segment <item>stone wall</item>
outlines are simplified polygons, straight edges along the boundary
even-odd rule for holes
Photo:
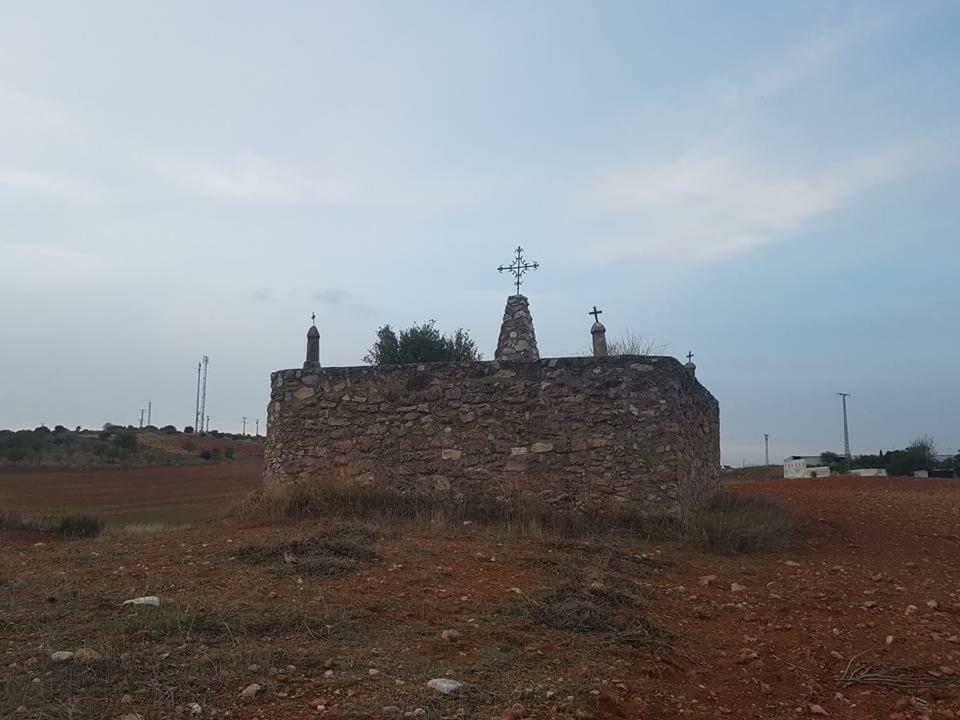
[[[535,493],[551,501],[575,507],[610,502],[649,512],[681,514],[686,507],[700,503],[716,490],[720,463],[718,402],[675,358],[622,356],[618,357],[545,359],[535,362],[470,362],[396,366],[296,369],[273,372],[265,455],[267,484],[330,478],[356,479],[402,490],[509,496],[519,490]]]

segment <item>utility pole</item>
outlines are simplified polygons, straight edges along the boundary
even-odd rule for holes
[[[242,418],[243,427],[242,432],[242,436],[246,436],[245,428],[246,424],[247,418],[248,417],[244,416]]]
[[[845,461],[845,471],[849,474],[851,462],[851,458],[848,423],[847,404],[847,399],[851,394],[841,392],[836,394],[842,398],[843,415],[844,445]]]
[[[149,427],[152,423],[152,401],[148,401],[147,418],[147,424]]]
[[[210,433],[209,432],[210,418],[209,414],[207,417],[206,415],[206,432]]]
[[[142,408],[138,411],[140,412],[139,425],[139,429],[141,430],[143,429],[144,421],[144,417],[145,409]]]
[[[256,421],[256,437],[259,437],[259,418],[257,418]]]
[[[209,416],[206,416],[205,409],[206,394],[207,376],[209,360],[208,356],[204,355],[202,359],[203,370],[202,387],[200,399],[200,413],[199,417],[201,426],[203,425],[204,417],[207,417],[207,425],[209,425]]]
[[[201,369],[202,363],[198,362],[197,377],[197,385],[196,400],[195,413],[194,432],[198,433],[201,431],[200,422],[200,395],[201,373]]]
[[[769,434],[764,433],[765,446],[765,462],[766,466],[770,466],[769,449]]]

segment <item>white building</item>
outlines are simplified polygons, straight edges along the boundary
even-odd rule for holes
[[[854,469],[850,470],[850,475],[865,477],[887,477],[887,473],[886,469],[880,468],[862,468],[860,469]]]
[[[785,459],[783,464],[784,470],[784,478],[799,478],[822,477],[829,477],[831,473],[830,468],[823,465],[819,456],[792,456]]]

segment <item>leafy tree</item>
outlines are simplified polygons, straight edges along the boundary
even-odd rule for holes
[[[377,340],[364,357],[364,362],[374,365],[381,365],[468,360],[481,360],[482,355],[467,332],[461,328],[451,334],[443,334],[436,328],[434,319],[400,331],[399,337],[389,324],[382,326],[377,332]]]
[[[830,466],[842,460],[843,456],[831,451],[824,451],[820,453],[820,459],[821,463],[826,466]]]
[[[936,450],[934,442],[929,436],[924,434],[915,438],[907,448],[907,452],[919,461],[924,462],[924,468],[917,469],[924,469],[930,466],[935,460]]]
[[[9,444],[2,449],[2,453],[3,457],[16,466],[16,463],[27,458],[29,454],[29,450],[26,446],[19,444]]]

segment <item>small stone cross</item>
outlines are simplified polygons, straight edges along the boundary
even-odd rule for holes
[[[599,314],[602,314],[603,310],[598,310],[594,304],[592,311],[587,314],[589,315],[593,315],[595,319],[595,322],[599,322]]]
[[[692,359],[694,356],[695,355],[691,352],[693,351],[689,351],[687,356],[688,362],[692,361]]]
[[[313,324],[315,325],[315,312],[311,314],[311,319]]]

